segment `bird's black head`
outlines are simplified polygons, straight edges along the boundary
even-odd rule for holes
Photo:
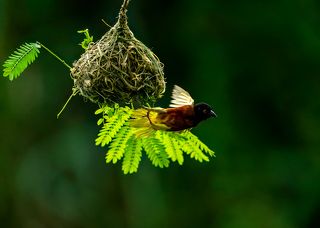
[[[195,115],[199,121],[201,121],[207,119],[211,117],[217,117],[217,116],[213,110],[208,104],[204,103],[199,103],[194,106]]]

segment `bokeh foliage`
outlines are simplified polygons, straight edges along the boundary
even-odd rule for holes
[[[217,158],[203,165],[186,158],[183,168],[178,165],[165,169],[155,169],[142,157],[140,172],[132,176],[125,176],[115,166],[105,166],[104,151],[95,147],[94,140],[98,130],[94,113],[96,106],[82,101],[80,97],[73,100],[60,119],[56,120],[56,113],[71,92],[72,82],[65,68],[50,57],[44,57],[13,84],[3,78],[0,83],[0,114],[1,126],[0,149],[0,227],[135,227],[248,227],[319,227],[320,189],[320,128],[319,69],[320,53],[320,4],[314,0],[272,1],[262,2],[250,0],[244,1],[188,0],[160,1],[132,0],[128,14],[131,28],[137,37],[153,50],[165,65],[165,72],[169,85],[178,84],[187,89],[197,101],[204,101],[212,105],[219,117],[201,124],[194,131],[209,147],[215,150]],[[44,42],[70,63],[79,58],[81,49],[77,44],[83,39],[76,31],[88,27],[94,37],[100,37],[107,29],[99,19],[103,18],[110,24],[114,23],[121,1],[95,1],[93,5],[83,1],[72,2],[47,0],[0,0],[0,59],[1,63],[20,43],[38,40]],[[166,106],[169,102],[169,93],[159,105]]]

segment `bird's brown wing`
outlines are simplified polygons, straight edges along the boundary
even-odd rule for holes
[[[166,113],[159,113],[157,116],[157,121],[167,126],[169,131],[180,131],[185,129],[189,129],[195,126],[194,117],[194,110],[192,105],[186,105],[180,107],[174,108],[170,108],[166,109]]]

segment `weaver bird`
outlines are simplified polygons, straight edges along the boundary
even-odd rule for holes
[[[204,103],[200,103],[194,104],[194,100],[187,91],[176,85],[175,84],[172,94],[172,98],[171,103],[168,108],[148,108],[146,107],[135,110],[130,121],[130,125],[133,127],[138,128],[137,135],[140,136],[149,135],[152,131],[156,130],[173,131],[181,131],[192,128],[196,126],[202,121],[207,119],[211,117],[218,117],[213,110],[208,104]]]

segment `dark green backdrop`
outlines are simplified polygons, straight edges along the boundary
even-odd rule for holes
[[[167,169],[154,168],[144,156],[137,174],[124,176],[119,165],[105,165],[105,149],[94,147],[94,139],[99,129],[96,125],[95,105],[83,101],[81,97],[74,98],[58,121],[55,116],[71,92],[72,82],[66,68],[46,53],[42,53],[38,61],[27,70],[22,77],[13,82],[0,77],[0,227],[173,227],[270,228],[320,227],[320,95],[320,2],[315,0],[286,0],[268,1],[180,0],[162,1],[132,0],[128,13],[130,26],[136,36],[152,49],[164,63],[168,86],[166,97],[158,104],[164,106],[168,105],[171,87],[176,83],[190,91],[196,101],[206,101],[212,105],[219,117],[203,123],[193,131],[218,155],[208,163],[201,164],[188,158],[183,166],[173,164]],[[96,40],[108,30],[100,19],[105,19],[110,25],[115,22],[121,0],[77,1],[51,0],[0,0],[0,59],[1,63],[18,46],[25,42],[41,41],[71,63],[79,57],[82,51],[78,44],[83,37],[75,32],[88,27]]]

